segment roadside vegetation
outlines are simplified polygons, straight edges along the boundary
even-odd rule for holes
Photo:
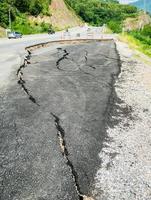
[[[20,15],[16,17],[12,24],[13,31],[14,30],[20,32],[24,34],[33,34],[47,32],[49,28],[50,29],[52,28],[51,25],[43,22],[41,23],[33,22],[29,20],[26,14],[20,14]]]
[[[123,5],[119,4],[119,2],[115,0],[65,0],[75,11],[84,21],[92,25],[99,26],[103,26],[101,25],[106,24],[110,30],[114,33],[122,33],[122,32],[124,25],[124,21],[129,18],[130,19],[139,19],[140,14],[141,14],[137,8],[135,6],[131,5]],[[138,29],[125,32],[125,33],[120,36],[123,40],[127,41],[132,46],[146,54],[146,55],[151,56],[151,25],[145,25],[143,29],[141,30]]]
[[[135,38],[139,40],[145,45],[151,45],[151,24],[149,25],[145,25],[143,29],[141,30],[139,30],[131,31],[130,34],[131,35]]]
[[[119,4],[117,0],[64,0],[68,8],[72,8],[76,13],[79,16],[86,22],[92,25],[98,26],[102,26],[103,24],[107,24],[110,29],[115,33],[121,33],[122,29],[123,20],[129,17],[134,17],[139,13],[136,7],[129,5],[123,5]],[[51,15],[49,7],[52,0],[0,0],[0,26],[7,28],[9,23],[8,16],[8,11],[11,5],[11,16],[13,23],[13,28],[22,31],[23,34],[33,33],[40,32],[45,32],[46,28],[49,24],[35,24],[30,22],[28,18],[29,15],[35,16],[41,15],[45,15],[49,16]]]
[[[9,19],[8,14],[10,9],[11,14],[12,26],[12,30],[18,31],[24,34],[28,34],[41,33],[46,32],[51,29],[58,30],[62,30],[68,27],[78,26],[79,25],[84,24],[79,16],[75,14],[74,10],[67,4],[65,4],[64,0],[0,0],[0,26],[4,28],[8,28],[9,26]]]
[[[138,11],[136,7],[128,5],[123,5],[118,3],[118,1],[114,0],[65,0],[75,11],[84,21],[92,25],[98,26],[102,26],[103,24],[107,24],[110,29],[112,29],[113,32],[118,33],[122,32],[122,25],[124,20],[128,17],[135,17],[138,15]]]
[[[41,15],[45,15],[50,16],[51,14],[49,8],[49,6],[51,2],[51,0],[1,0],[0,3],[0,26],[6,28],[9,26],[9,22],[8,13],[10,8],[12,23],[12,29],[16,30],[14,31],[19,31],[25,34],[39,33],[46,32],[50,27],[51,29],[51,25],[46,23],[33,23],[29,20],[28,16],[31,15],[36,16]]]
[[[131,46],[129,47],[134,48],[138,50],[151,57],[151,25],[146,25],[142,30],[138,30],[132,31],[131,32],[122,34],[120,37],[121,40],[126,42]]]

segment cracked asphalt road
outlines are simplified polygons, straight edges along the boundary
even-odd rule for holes
[[[98,155],[102,147],[106,134],[106,123],[108,119],[108,111],[113,98],[114,80],[120,71],[119,60],[114,41],[94,42],[54,44],[50,47],[33,51],[32,56],[30,60],[31,64],[26,65],[21,74],[26,88],[37,102],[37,105],[31,100],[25,91],[18,82],[18,78],[15,70],[10,77],[10,84],[5,92],[1,92],[0,105],[0,109],[1,113],[0,118],[0,181],[1,185],[0,190],[0,200],[75,200],[82,199],[83,195],[90,196],[94,185],[94,177],[101,161]]]

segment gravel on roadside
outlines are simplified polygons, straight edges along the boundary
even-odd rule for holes
[[[102,161],[100,168],[96,174],[95,183],[93,194],[96,200],[150,200],[151,198],[151,65],[144,63],[136,54],[133,50],[129,49],[127,45],[121,42],[117,41],[117,49],[120,55],[122,64],[121,68],[121,72],[115,84],[115,90],[117,97],[114,107],[112,116],[110,120],[110,124],[108,126],[108,135],[99,156]]]

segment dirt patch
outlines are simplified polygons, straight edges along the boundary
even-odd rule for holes
[[[45,23],[52,24],[53,26],[54,27],[60,30],[64,29],[68,27],[75,27],[81,25],[83,23],[80,18],[78,18],[74,11],[69,9],[65,3],[64,0],[52,0],[50,7],[49,6],[50,12],[50,16],[40,16],[36,17],[32,16],[29,17],[30,21],[40,23],[44,22]]]

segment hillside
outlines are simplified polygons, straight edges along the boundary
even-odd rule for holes
[[[83,24],[82,20],[87,23],[91,25],[97,26],[101,26],[106,23],[110,29],[115,33],[122,33],[123,23],[128,17],[128,23],[130,23],[136,19],[139,14],[138,10],[135,6],[129,5],[123,5],[119,3],[115,0],[23,0],[17,1],[19,0],[13,0],[14,3],[12,4],[11,9],[12,29],[18,31],[22,32],[24,34],[31,34],[37,33],[46,32],[52,27],[56,29],[56,30],[60,30],[69,27],[73,27]],[[0,0],[0,26],[7,28],[9,23],[8,20],[8,13],[9,7],[8,0]]]
[[[123,22],[126,18],[131,17],[135,17],[138,15],[138,11],[136,7],[129,5],[123,5],[119,3],[115,0],[65,0],[75,11],[84,21],[92,25],[98,26],[102,26],[103,24],[107,24],[112,31],[118,33],[122,31]]]
[[[77,17],[73,10],[69,9],[65,3],[64,0],[52,0],[51,7],[50,6],[52,16],[51,17],[51,22],[54,27],[60,27],[62,29],[66,27],[72,27],[80,25],[82,23],[79,17]]]
[[[138,30],[142,29],[145,25],[151,24],[151,20],[150,16],[146,14],[143,12],[141,12],[137,17],[133,18],[128,18],[124,21],[124,25],[125,31],[130,31],[135,30],[139,29]]]
[[[12,29],[16,31],[22,32],[24,34],[30,34],[46,32],[52,27],[58,30],[64,29],[68,27],[74,27],[82,24],[83,23],[81,19],[76,15],[74,10],[67,4],[62,0],[13,0],[13,5],[12,3],[11,9]],[[7,0],[0,0],[0,26],[4,28],[6,28],[9,26],[8,11],[10,7],[9,1]]]
[[[145,6],[144,4],[144,0],[140,0],[136,1],[130,4],[136,6],[137,8],[138,6],[138,8],[143,10]],[[146,12],[147,10],[150,14],[151,12],[151,1],[149,0],[147,0],[146,3]]]
[[[44,16],[46,15],[40,16],[40,15],[36,17],[32,16],[29,17],[30,21],[40,23],[46,23],[50,24],[58,30],[60,30],[69,27],[73,27],[81,25],[83,23],[80,18],[76,15],[74,11],[65,4],[64,0],[52,0],[51,3],[50,7],[49,5],[49,10],[50,16]]]

